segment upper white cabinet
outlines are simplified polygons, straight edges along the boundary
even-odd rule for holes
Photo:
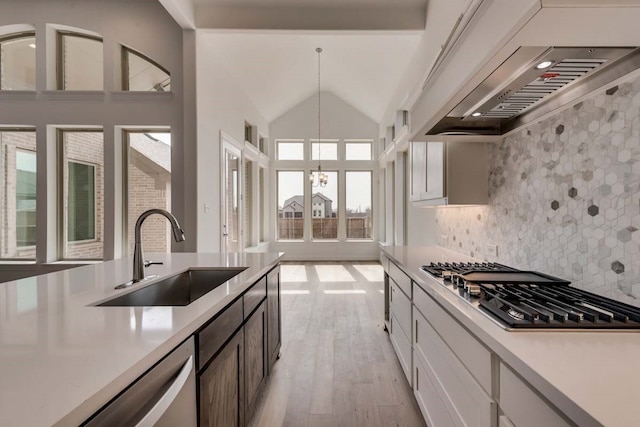
[[[411,181],[410,186],[410,199],[417,206],[471,205],[486,204],[488,197],[488,159],[486,143],[476,142],[449,142],[431,141],[427,142],[411,142],[410,147]]]

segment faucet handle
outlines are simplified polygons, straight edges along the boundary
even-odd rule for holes
[[[144,266],[147,267],[148,267],[152,265],[163,265],[163,262],[158,262],[146,260],[144,262]]]

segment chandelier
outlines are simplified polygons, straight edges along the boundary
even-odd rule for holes
[[[328,175],[322,172],[321,165],[321,147],[322,145],[320,137],[321,116],[320,109],[321,104],[320,103],[320,55],[323,49],[318,47],[316,51],[318,55],[318,140],[318,167],[316,172],[313,171],[310,172],[309,178],[310,182],[313,187],[326,187],[328,180]],[[318,178],[316,180],[316,173]]]

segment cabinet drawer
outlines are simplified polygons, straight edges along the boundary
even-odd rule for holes
[[[457,356],[489,395],[492,395],[491,366],[491,353],[478,341],[469,333],[424,291],[418,285],[414,284],[414,297],[413,301],[415,306],[425,318],[429,321],[431,325],[441,336],[444,341]]]
[[[392,312],[390,319],[390,333],[389,335],[393,346],[409,384],[412,385],[412,352],[410,340],[404,333],[401,328],[397,328],[397,320]]]
[[[244,304],[244,319],[248,318],[253,310],[259,305],[266,296],[267,292],[267,280],[266,275],[248,289],[243,296]]]
[[[412,308],[411,301],[405,294],[401,292],[393,280],[390,284],[390,311],[395,315],[397,322],[397,326],[401,327],[408,338],[412,337],[411,322],[411,312]]]
[[[412,297],[412,286],[411,279],[399,268],[392,262],[389,262],[389,275],[403,292],[410,298]]]
[[[422,315],[414,308],[415,329],[414,342],[414,358],[419,357],[423,359],[425,366],[431,369],[431,378],[435,385],[444,390],[441,399],[456,425],[487,427],[493,426],[497,417],[496,403],[485,392],[475,379]]]
[[[551,427],[566,427],[571,425],[548,404],[533,390],[525,383],[509,368],[500,362],[500,406],[505,415],[518,427],[536,427],[540,426]]]
[[[197,335],[198,339],[198,369],[202,368],[208,361],[212,357],[243,323],[243,299],[239,298],[214,319],[205,326],[202,329]]]
[[[434,379],[433,374],[421,356],[415,354],[414,361],[414,394],[419,407],[428,426],[455,426],[456,424],[452,419],[449,413],[441,399],[444,395]]]

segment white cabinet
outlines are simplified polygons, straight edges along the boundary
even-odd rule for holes
[[[412,289],[412,283],[410,278],[400,269],[393,262],[389,261],[387,269],[388,293],[389,301],[388,305],[389,311],[389,322],[388,327],[390,338],[406,377],[409,384],[412,385],[412,348],[411,344],[412,328],[412,303],[411,299]]]
[[[431,420],[437,426],[436,419],[449,419],[448,425],[457,426],[494,427],[497,422],[497,404],[491,396],[491,353],[439,306],[424,290],[414,283],[413,294],[413,333],[414,393],[426,420]]]
[[[408,382],[412,385],[412,366],[411,327],[411,301],[397,285],[394,280],[390,276],[390,323],[389,332],[391,340]]]
[[[429,142],[411,142],[410,147],[411,181],[410,186],[410,200],[417,206],[459,205],[469,205],[486,204],[488,197],[488,165],[487,144],[482,142],[427,141]]]
[[[552,407],[522,380],[508,367],[500,362],[499,374],[500,392],[500,408],[506,417],[515,425],[519,427],[535,427],[539,426],[552,427],[567,427],[573,425],[568,422]]]

